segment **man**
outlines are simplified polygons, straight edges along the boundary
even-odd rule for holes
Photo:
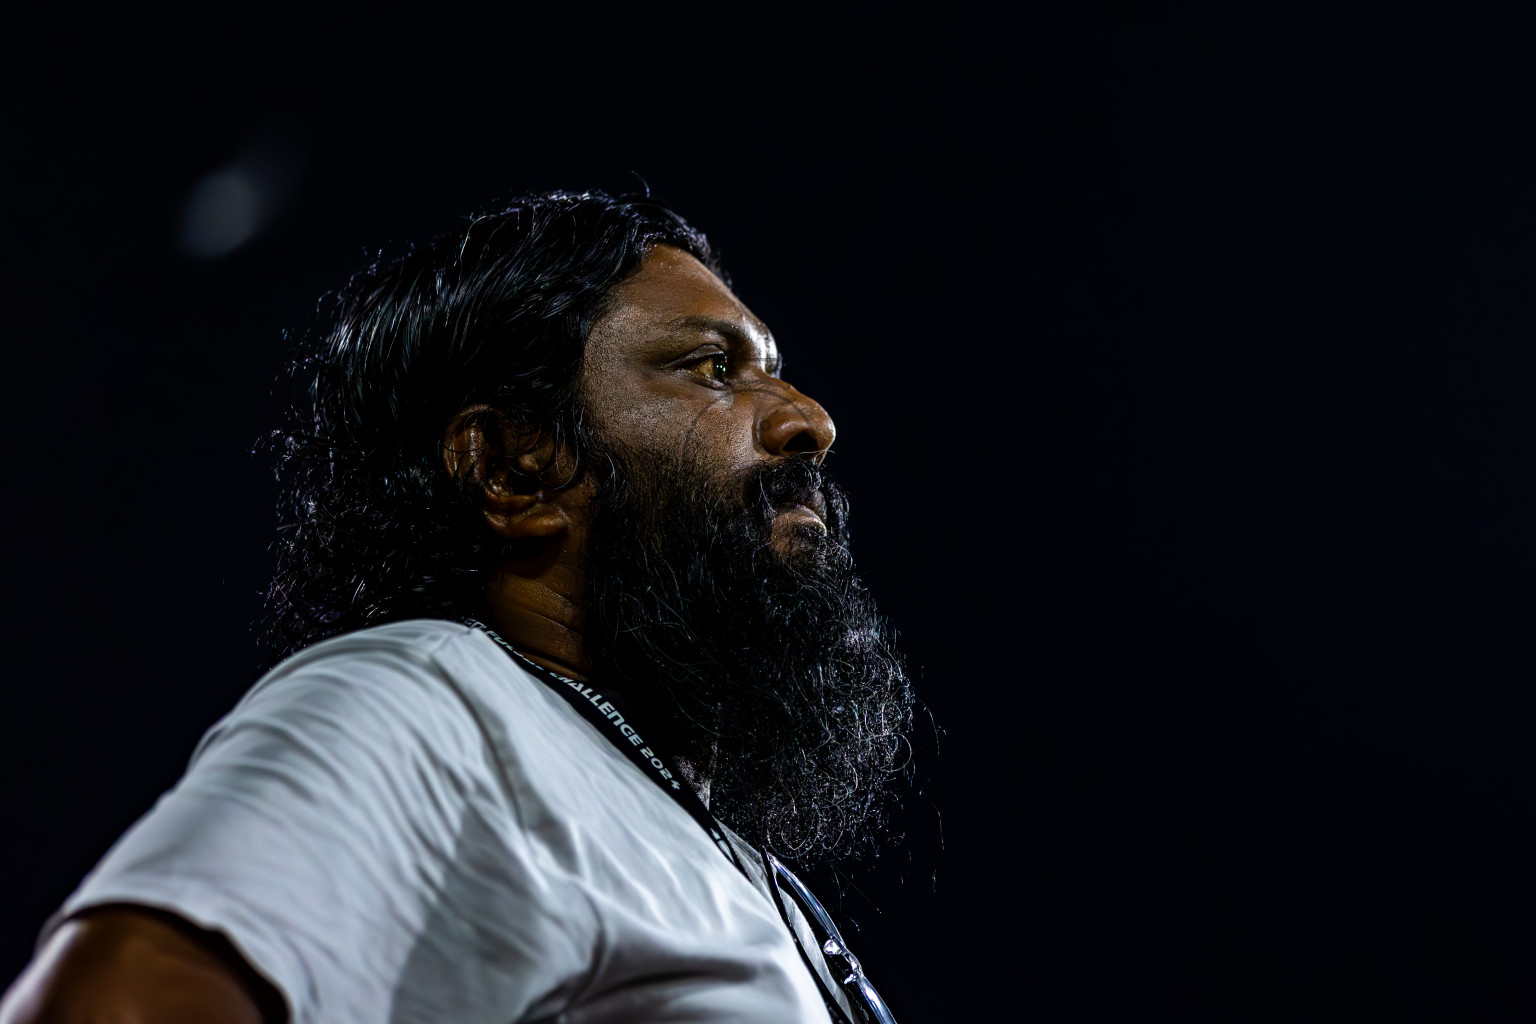
[[[271,637],[289,653],[203,740],[184,779],[127,833],[46,926],[37,959],[6,996],[3,1021],[272,1022],[769,1021],[879,1018],[878,999],[772,854],[803,863],[850,852],[878,839],[887,784],[903,763],[913,698],[889,633],[851,569],[843,495],[822,470],[835,430],[821,407],[784,381],[777,341],[730,290],[705,238],[654,199],[557,193],[527,197],[428,248],[358,274],[339,298],[331,327],[296,365],[314,405],[277,437],[291,513],[269,602]]]

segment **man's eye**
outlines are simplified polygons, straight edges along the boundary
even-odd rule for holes
[[[725,352],[715,352],[689,365],[691,370],[716,382],[726,381],[729,370],[729,358]]]

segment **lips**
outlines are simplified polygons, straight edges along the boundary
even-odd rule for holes
[[[792,500],[775,505],[775,511],[777,515],[791,514],[801,516],[813,520],[825,534],[827,509],[825,498],[819,491],[811,491],[797,496]]]

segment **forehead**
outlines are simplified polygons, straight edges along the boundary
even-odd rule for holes
[[[657,246],[633,274],[611,290],[601,322],[595,328],[589,344],[626,350],[646,348],[684,335],[710,333],[711,324],[740,335],[767,354],[776,353],[775,341],[767,328],[716,275],[689,254],[672,246]]]

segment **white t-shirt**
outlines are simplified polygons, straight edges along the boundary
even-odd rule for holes
[[[693,819],[557,694],[522,668],[481,631],[446,621],[417,620],[365,630],[315,645],[274,668],[201,741],[184,778],[126,833],[53,918],[46,931],[87,906],[124,902],[166,909],[224,936],[286,996],[293,1024],[510,1024],[515,1021],[610,1022],[828,1022],[819,988],[771,901],[756,857],[734,836],[753,881],[745,879]],[[813,952],[816,942],[792,910],[797,930]]]

